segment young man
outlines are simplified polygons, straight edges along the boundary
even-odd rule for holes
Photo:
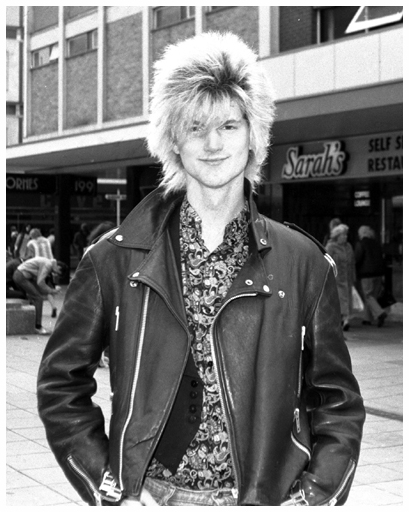
[[[340,312],[333,269],[316,244],[304,235],[260,215],[252,197],[268,147],[274,114],[274,96],[253,52],[236,36],[208,33],[169,47],[157,64],[152,94],[149,149],[164,164],[161,186],[137,206],[118,229],[88,249],[71,283],[56,328],[44,353],[38,381],[39,408],[51,448],[72,484],[88,504],[155,505],[218,505],[343,504],[347,498],[358,459],[365,411],[339,323]],[[109,437],[104,433],[104,417],[91,400],[96,385],[93,375],[103,350],[109,345],[113,409]]]

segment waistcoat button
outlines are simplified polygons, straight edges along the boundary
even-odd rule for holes
[[[198,385],[198,384],[197,380],[192,380],[191,382],[191,386],[193,387],[197,387]]]
[[[189,406],[189,410],[191,413],[195,413],[197,411],[197,407],[195,405],[191,405]]]
[[[190,423],[195,423],[197,421],[197,417],[192,415],[193,416],[189,416],[188,421]]]

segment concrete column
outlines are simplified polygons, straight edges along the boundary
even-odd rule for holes
[[[259,6],[259,54],[260,58],[265,58],[270,56],[270,28],[271,30],[270,21],[270,11],[271,7],[267,5],[268,6]]]
[[[58,35],[59,54],[58,57],[58,134],[63,135],[65,120],[65,107],[66,103],[65,98],[65,57],[64,53],[65,47],[65,31],[64,10],[64,6],[59,6]]]
[[[98,57],[97,80],[97,123],[100,129],[101,128],[104,120],[105,96],[105,31],[106,27],[105,22],[105,6],[98,6]]]
[[[143,115],[148,117],[149,111],[149,98],[150,90],[149,86],[150,82],[150,72],[151,50],[151,10],[149,6],[144,6],[142,14],[142,66],[143,88]]]

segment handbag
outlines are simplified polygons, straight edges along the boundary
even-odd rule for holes
[[[355,286],[352,286],[352,307],[353,311],[360,312],[364,311],[364,303]]]

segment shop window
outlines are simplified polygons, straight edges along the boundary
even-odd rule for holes
[[[67,57],[71,57],[75,56],[97,49],[98,45],[98,32],[96,28],[95,30],[85,33],[79,35],[74,37],[67,40]]]
[[[345,7],[325,7],[316,9],[317,17],[317,25],[318,43],[331,41],[346,37],[359,31],[366,31],[393,23],[397,23],[403,21],[403,7],[385,7],[347,6]]]
[[[403,6],[392,7],[370,6],[364,6],[359,8],[346,30],[347,34],[353,33],[364,30],[366,31],[370,29],[400,22],[403,20]]]
[[[189,19],[193,18],[195,15],[195,7],[183,6],[162,6],[154,9],[153,11],[154,29],[160,28],[183,21]]]
[[[31,57],[31,68],[37,68],[46,65],[58,59],[59,53],[58,43],[54,44],[32,52]]]
[[[6,115],[11,116],[15,116],[16,114],[16,105],[6,104]]]
[[[14,27],[13,27],[6,26],[6,39],[17,39],[17,35],[18,29]]]

